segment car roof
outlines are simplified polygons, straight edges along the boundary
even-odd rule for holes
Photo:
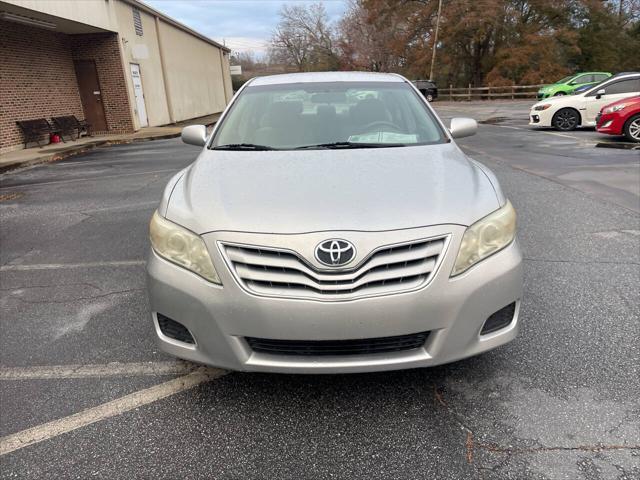
[[[626,76],[640,75],[640,72],[621,72],[616,74],[611,78],[617,78],[621,77]]]
[[[370,72],[306,72],[304,73],[295,73],[265,76],[253,78],[249,83],[253,86],[287,84],[325,82],[395,82],[397,83],[406,82],[405,78],[397,74]]]

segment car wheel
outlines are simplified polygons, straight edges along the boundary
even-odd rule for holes
[[[432,102],[433,100],[433,95],[429,94],[426,97],[426,98],[428,102]]]
[[[566,93],[561,91],[556,93],[555,92],[554,96],[562,96],[566,95]]]
[[[624,129],[624,133],[627,139],[633,142],[640,142],[640,113],[630,118],[626,123]]]
[[[560,110],[554,115],[552,120],[552,124],[557,130],[568,131],[574,130],[578,126],[580,121],[580,117],[579,113],[575,110],[571,108],[565,108]]]

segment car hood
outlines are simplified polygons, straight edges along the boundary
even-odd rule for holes
[[[350,230],[379,231],[442,224],[469,225],[499,207],[499,193],[483,169],[467,158],[454,143],[441,145],[371,149],[280,151],[234,151],[204,150],[176,184],[167,206],[166,218],[200,234],[215,231],[235,231],[269,233],[295,233]]]
[[[573,95],[553,96],[540,101],[535,103],[532,107],[533,110],[537,106],[546,104],[550,104],[554,107],[564,106],[567,105],[571,105],[575,103],[576,99],[582,96],[582,93],[578,93],[580,94]]]

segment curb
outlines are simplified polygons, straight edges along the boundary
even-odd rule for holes
[[[0,165],[0,174],[22,168],[48,163],[52,163],[101,147],[123,144],[138,143],[149,141],[169,139],[179,137],[180,132],[149,137],[131,138],[124,139],[102,140],[76,146],[72,146],[61,152],[57,152],[30,160],[18,161]]]

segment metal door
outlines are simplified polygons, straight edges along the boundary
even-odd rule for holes
[[[140,65],[132,63],[130,65],[134,92],[137,116],[139,121],[140,127],[144,127],[148,126],[148,122],[145,103],[140,71]]]
[[[79,91],[85,119],[91,125],[94,132],[107,130],[107,124],[102,100],[102,96],[95,64],[94,60],[79,60],[74,62],[75,69]],[[74,112],[66,112],[70,114]]]

